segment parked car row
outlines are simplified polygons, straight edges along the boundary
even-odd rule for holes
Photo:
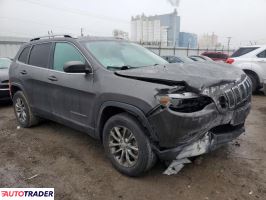
[[[9,70],[10,78],[10,91],[12,96],[15,114],[20,127],[28,128],[37,124],[41,118],[46,118],[87,133],[91,136],[102,141],[107,156],[118,171],[129,176],[138,176],[148,170],[155,164],[157,159],[180,164],[176,169],[181,169],[184,163],[188,163],[188,158],[207,153],[236,138],[244,132],[244,125],[251,106],[251,81],[244,72],[238,68],[225,64],[207,61],[201,62],[186,58],[180,58],[181,64],[171,64],[162,58],[141,46],[121,39],[85,37],[79,39],[65,35],[46,38],[36,38],[23,45],[15,57]],[[174,168],[170,165],[172,172]]]

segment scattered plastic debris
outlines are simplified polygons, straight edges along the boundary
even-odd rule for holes
[[[18,130],[22,127],[19,126],[17,126],[17,130]]]
[[[39,174],[36,174],[26,179],[27,180],[31,180],[39,176]]]
[[[186,158],[182,158],[184,159],[176,160],[172,161],[172,162],[169,166],[164,172],[163,174],[167,175],[171,175],[176,174],[184,167],[184,164],[187,164],[192,162],[188,159]]]

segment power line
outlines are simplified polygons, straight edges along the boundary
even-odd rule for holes
[[[45,26],[51,28],[56,28],[64,30],[63,32],[67,32],[71,34],[72,33],[73,35],[73,31],[77,33],[80,31],[80,27],[76,27],[75,29],[75,27],[63,26],[53,25],[40,22],[37,22],[33,20],[25,19],[21,19],[5,17],[0,17],[0,21],[1,19],[4,20],[9,20],[25,22],[29,23],[28,22],[41,26]],[[91,33],[89,34],[93,34],[97,35],[97,33],[89,28],[84,26],[83,25],[83,30],[82,30],[84,34],[84,28],[85,28]],[[70,30],[72,31],[69,31]]]

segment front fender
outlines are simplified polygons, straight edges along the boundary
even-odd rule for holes
[[[136,117],[148,131],[148,136],[154,141],[158,141],[158,138],[156,134],[151,127],[149,122],[147,118],[143,112],[138,108],[136,106],[121,102],[111,101],[106,101],[108,102],[104,102],[101,106],[97,116],[96,133],[99,137],[100,135],[100,129],[102,116],[104,109],[108,108],[109,107],[115,107],[121,109],[122,109]]]

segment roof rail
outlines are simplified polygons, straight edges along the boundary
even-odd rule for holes
[[[46,38],[51,39],[49,38],[62,37],[69,38],[73,38],[73,37],[67,34],[59,34],[55,35],[49,35],[37,37],[30,40],[30,41],[34,41]]]

